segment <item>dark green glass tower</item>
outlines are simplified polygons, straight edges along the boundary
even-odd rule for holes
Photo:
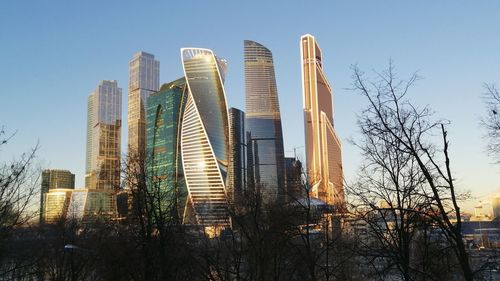
[[[177,219],[179,223],[183,223],[187,197],[187,190],[185,185],[182,164],[180,142],[180,138],[182,119],[186,99],[188,90],[184,77],[172,82],[164,84],[157,93],[151,94],[147,101],[146,131],[147,137],[146,139],[147,143],[146,149],[147,155],[146,164],[148,188],[153,196],[161,202],[160,207],[160,212],[172,212],[166,216]]]

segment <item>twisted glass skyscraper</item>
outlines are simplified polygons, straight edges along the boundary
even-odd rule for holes
[[[264,203],[272,203],[283,199],[286,192],[285,185],[284,155],[282,129],[272,53],[264,46],[254,41],[244,40],[244,47],[245,84],[246,100],[246,123],[248,134],[247,144],[248,158],[248,182],[249,188],[254,190],[261,195]]]
[[[343,175],[341,152],[341,144],[334,130],[333,123],[333,91],[323,71],[322,56],[321,50],[315,39],[312,35],[308,34],[301,37],[300,47],[301,49],[303,98],[304,106],[304,115],[305,137],[307,166],[309,181],[312,186],[311,191],[311,197],[320,199],[329,204],[334,204],[338,206],[343,206],[344,202]]]
[[[189,201],[196,217],[197,223],[206,226],[219,226],[224,227],[230,225],[226,187],[226,179],[228,168],[229,145],[228,112],[223,85],[225,66],[224,62],[216,58],[211,50],[195,48],[182,48],[181,55],[183,68],[189,91],[185,107],[181,132],[181,149],[184,175],[189,196]]]

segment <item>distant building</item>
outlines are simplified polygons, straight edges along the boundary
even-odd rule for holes
[[[52,189],[44,194],[44,208],[43,212],[44,214],[43,223],[55,223],[66,218],[71,197],[71,195],[74,189],[65,189],[59,188],[57,189]]]
[[[128,108],[128,150],[129,156],[139,156],[143,157],[146,147],[146,121],[147,101],[148,97],[159,89],[160,62],[155,59],[154,55],[141,51],[134,54],[133,58],[129,63]]]
[[[185,105],[188,93],[188,88],[185,79],[182,78],[163,85],[159,91],[149,96],[147,106],[147,152],[146,159],[147,181],[148,188],[152,189],[153,194],[161,195],[160,201],[162,202],[161,207],[170,208],[175,205],[178,214],[173,214],[180,222],[184,222],[185,208],[188,202],[187,192],[182,165],[181,148],[181,128]]]
[[[463,237],[467,242],[468,248],[478,248],[482,247],[489,248],[500,248],[500,221],[492,220],[487,221],[478,221],[462,222],[462,233]]]
[[[71,198],[69,204],[66,219],[73,219],[86,222],[101,218],[110,218],[115,217],[117,212],[116,207],[116,193],[112,190],[99,190],[79,189],[75,189],[71,194]]]
[[[490,205],[488,201],[484,202],[481,202],[477,205],[474,208],[474,216],[472,217],[471,218],[472,221],[488,221],[492,219],[491,209],[489,205]]]
[[[294,157],[285,157],[286,182],[287,190],[287,201],[292,202],[306,198],[306,189],[302,182],[302,164],[299,160]]]
[[[246,129],[249,133],[247,141],[248,157],[247,171],[250,175],[248,184],[250,188],[260,194],[265,204],[270,204],[278,202],[283,202],[286,195],[283,138],[280,110],[275,75],[273,57],[271,51],[259,43],[245,39],[244,46],[245,84],[246,106]]]
[[[492,201],[491,203],[493,211],[493,218],[498,221],[500,221],[500,195],[496,195],[490,200]]]
[[[75,185],[75,175],[70,172],[71,171],[65,170],[52,169],[42,170],[41,192],[40,209],[40,223],[46,223],[46,197],[47,193],[51,190],[60,189],[65,190],[65,189],[69,190],[74,189]]]
[[[121,120],[122,90],[118,86],[116,80],[110,81],[101,81],[96,90],[89,95],[88,102],[87,135],[86,169],[85,186],[88,189],[115,191],[119,190],[120,184],[121,131]]]
[[[334,129],[333,91],[327,79],[323,69],[322,51],[312,35],[308,34],[301,37],[300,43],[302,68],[302,78],[304,109],[305,142],[306,146],[306,166],[308,174],[308,179],[311,185],[311,197],[317,198],[327,203],[343,207],[345,203],[344,198],[343,173],[341,151],[341,144]]]
[[[244,195],[246,190],[246,185],[247,175],[246,170],[247,158],[246,143],[245,120],[245,112],[235,108],[229,108],[229,130],[230,156],[228,178],[228,191],[230,199],[235,207],[239,207],[244,199]]]

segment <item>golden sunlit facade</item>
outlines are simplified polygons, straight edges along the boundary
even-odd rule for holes
[[[155,59],[154,55],[141,51],[134,54],[133,59],[129,62],[128,111],[128,153],[132,156],[144,155],[146,147],[146,121],[147,99],[150,95],[159,90],[159,73],[160,63]]]
[[[42,171],[41,193],[40,208],[40,223],[44,223],[45,221],[46,194],[51,190],[56,189],[74,189],[75,183],[75,175],[68,170],[54,169],[47,169]]]
[[[55,223],[66,218],[68,212],[68,208],[70,203],[71,196],[73,189],[66,189],[59,188],[55,189],[52,189],[48,192],[44,194],[44,222],[47,223]]]
[[[228,168],[229,139],[228,122],[228,112],[223,85],[224,63],[216,58],[211,50],[195,48],[182,48],[181,55],[183,68],[189,91],[185,107],[181,132],[181,149],[183,168],[189,199],[185,213],[185,217],[193,215],[190,210],[194,213],[197,223],[207,227],[230,227],[226,186],[226,179]]]
[[[115,216],[117,212],[116,209],[116,195],[115,191],[105,190],[76,189],[71,192],[71,196],[67,210],[66,218],[73,220],[92,220],[104,217],[110,218]]]
[[[311,185],[311,197],[320,199],[329,204],[343,207],[344,203],[343,172],[342,168],[341,147],[340,141],[336,135],[333,124],[333,91],[323,71],[322,58],[322,52],[314,37],[308,34],[301,37],[300,43],[304,114],[305,137],[307,166],[309,181]]]
[[[118,190],[120,186],[120,168],[121,146],[121,118],[122,90],[118,86],[116,80],[104,81],[100,83],[95,91],[89,95],[88,104],[87,133],[87,145],[86,164],[85,187],[88,189],[113,190]]]

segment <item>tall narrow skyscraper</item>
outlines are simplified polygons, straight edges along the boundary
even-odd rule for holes
[[[129,62],[128,113],[128,154],[133,157],[139,156],[143,159],[146,146],[146,121],[147,99],[150,95],[159,90],[159,75],[160,63],[155,59],[154,55],[141,51],[134,54],[133,59]]]
[[[189,205],[187,209],[193,209],[198,224],[208,227],[230,227],[226,183],[229,155],[228,109],[223,84],[226,64],[221,60],[217,59],[211,50],[195,48],[182,48],[181,52],[182,64],[189,91],[185,107],[181,132],[181,151],[184,175],[189,196]]]
[[[320,199],[329,204],[335,205],[343,208],[344,202],[343,174],[341,152],[341,144],[335,133],[333,124],[333,91],[323,71],[322,52],[314,37],[308,34],[301,37],[300,43],[303,96],[304,108],[304,117],[307,169],[309,181],[311,185],[311,197]]]
[[[120,164],[121,142],[121,118],[122,90],[118,86],[115,80],[109,81],[101,81],[96,90],[89,95],[88,102],[87,146],[85,186],[88,189],[95,189],[115,191],[119,189],[120,185]]]
[[[249,133],[248,146],[248,186],[261,195],[264,203],[269,204],[279,201],[283,202],[286,194],[285,180],[283,139],[279,105],[272,54],[270,50],[257,42],[244,40],[244,57],[246,104],[246,129]]]
[[[233,203],[236,208],[240,207],[244,198],[244,194],[246,187],[246,166],[247,162],[246,159],[247,155],[246,148],[245,115],[244,111],[234,108],[229,108],[229,128],[230,156],[228,178],[228,189],[230,201]]]

